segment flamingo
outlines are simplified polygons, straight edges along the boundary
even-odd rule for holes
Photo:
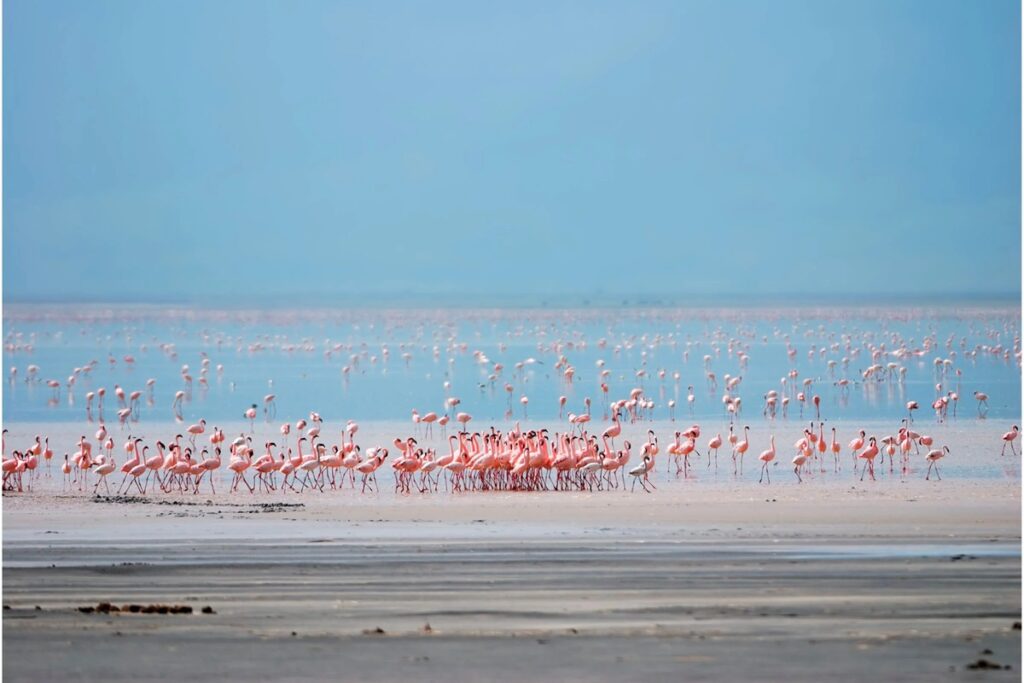
[[[643,461],[635,467],[629,470],[629,474],[634,477],[632,490],[635,490],[635,486],[638,480],[645,492],[650,492],[646,485],[650,472],[654,466],[654,461],[651,455],[644,454]]]
[[[249,408],[244,411],[243,417],[250,421],[250,433],[254,433],[254,422],[256,418],[257,414],[257,405],[252,403]]]
[[[246,448],[242,448],[234,452],[230,461],[228,467],[234,474],[230,491],[235,492],[239,483],[244,483],[251,493],[255,491],[255,487],[249,483],[245,476],[245,472],[251,465],[251,449]]]
[[[850,441],[848,445],[853,458],[854,468],[856,470],[857,451],[864,447],[866,435],[865,431],[863,429],[859,431],[859,436]]]
[[[798,483],[802,483],[802,478],[799,471],[801,467],[803,467],[809,457],[807,454],[810,450],[801,450],[796,454],[792,460],[794,467],[794,472],[798,479]]]
[[[376,479],[375,472],[382,464],[388,455],[387,449],[377,449],[374,455],[366,461],[356,466],[355,470],[362,474],[362,492],[365,492],[367,485],[371,479],[374,486],[379,490]]]
[[[733,449],[734,475],[736,474],[736,470],[737,456],[739,456],[739,474],[742,474],[743,456],[749,448],[750,444],[749,439],[749,426],[744,426],[744,436],[743,440],[736,443]]]
[[[975,391],[973,395],[978,402],[978,407],[979,417],[986,417],[989,407],[987,402],[989,398],[987,394],[979,391]],[[986,409],[982,413],[982,405]]]
[[[612,448],[614,448],[614,439],[621,434],[620,411],[616,410],[612,416],[612,420],[613,424],[603,431],[602,435],[602,439],[609,440],[611,443]]]
[[[152,457],[145,460],[145,464],[149,472],[143,485],[143,489],[148,489],[149,481],[150,476],[155,475],[157,479],[157,483],[163,488],[165,483],[161,477],[160,471],[164,464],[165,458],[163,450],[166,446],[161,442],[157,440],[156,445],[157,454]]]
[[[175,393],[174,400],[172,404],[172,409],[176,417],[181,418],[182,416],[182,405],[186,395],[184,391],[180,390]]]
[[[715,468],[717,472],[717,454],[719,449],[723,444],[722,436],[719,432],[716,436],[710,439],[707,445],[710,456],[710,451],[714,450],[714,456]],[[711,459],[709,456],[708,465],[709,469],[711,466]]]
[[[776,451],[774,439],[774,434],[770,438],[770,447],[764,451],[759,456],[759,460],[763,463],[762,466],[761,479],[759,479],[759,484],[767,474],[768,477],[768,482],[770,485],[770,475],[768,472],[768,464],[774,460],[776,455]]]
[[[861,481],[863,480],[865,473],[869,473],[872,480],[875,480],[873,465],[874,459],[879,453],[879,450],[876,439],[873,435],[869,440],[869,446],[860,453],[857,457],[866,461],[867,465],[862,472]]]
[[[125,485],[134,468],[141,463],[141,453],[137,447],[138,443],[142,440],[132,441],[130,438],[125,444],[125,451],[131,453],[131,457],[121,466],[120,470],[124,475],[118,489],[118,494],[121,494],[123,488],[127,491]],[[128,485],[128,489],[134,482],[140,493],[144,493],[136,477]]]
[[[834,468],[837,473],[840,469],[840,462],[839,458],[841,451],[841,447],[837,439],[837,432],[835,427],[831,428],[832,436],[830,445],[830,449],[834,457]]]
[[[938,465],[938,461],[946,454],[950,452],[949,446],[945,446],[941,449],[935,449],[928,452],[925,457],[929,463],[929,467],[926,476],[926,480],[929,480],[933,467],[936,473],[937,479],[941,480]]]
[[[64,476],[63,477],[62,490],[65,490],[71,486],[71,475],[72,469],[68,454],[65,454],[65,458],[60,469]],[[6,474],[6,465],[7,461],[5,458],[4,463]]]
[[[195,446],[195,438],[205,432],[206,423],[206,419],[200,419],[198,424],[193,424],[186,429],[190,436],[190,441],[194,449]]]
[[[438,419],[437,413],[433,412],[428,412],[420,417],[420,422],[425,424],[425,435],[429,437],[433,435],[432,429],[433,425]]]
[[[107,480],[108,475],[112,473],[116,468],[116,462],[112,456],[109,460],[99,465],[94,469],[98,477],[94,487],[94,495],[98,493],[98,486],[103,483],[108,495],[110,494],[109,487]]]
[[[1011,430],[1003,434],[1001,438],[1004,442],[1001,455],[1005,455],[1005,450],[1008,445],[1010,446],[1012,454],[1016,455],[1017,453],[1014,446],[1014,442],[1017,438],[1019,433],[1019,426],[1014,424]]]

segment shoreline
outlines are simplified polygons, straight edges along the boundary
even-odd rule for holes
[[[361,495],[352,489],[296,494],[160,494],[116,500],[47,491],[3,496],[4,675],[6,680],[222,680],[503,681],[524,680],[609,681],[724,680],[820,681],[824,670],[832,680],[961,680],[983,659],[991,680],[1019,680],[1021,593],[1020,457],[1002,457],[992,439],[1002,428],[993,421],[928,430],[961,455],[939,481],[925,482],[918,454],[906,479],[880,471],[878,482],[855,480],[844,448],[843,472],[817,475],[801,485],[785,477],[784,463],[770,485],[758,483],[754,455],[743,477],[709,475],[703,461],[692,481],[656,470],[657,491],[394,493],[382,477],[382,493]],[[188,605],[195,613],[182,615],[79,612],[102,603]],[[364,423],[355,438],[365,445],[412,429],[407,422]],[[777,426],[779,447],[803,427],[793,422]],[[623,437],[645,435],[650,423],[623,426]],[[146,423],[140,433],[155,434],[181,425]],[[656,430],[689,426],[686,420],[653,425]],[[257,424],[257,439],[277,428]],[[66,424],[67,435],[81,432],[81,424]],[[335,435],[341,427],[325,424],[324,433]],[[750,439],[768,437],[762,426]]]

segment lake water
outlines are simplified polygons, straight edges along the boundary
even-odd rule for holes
[[[917,421],[935,421],[930,405],[939,393],[959,392],[958,419],[977,419],[976,389],[989,394],[988,418],[1015,421],[1021,416],[1020,310],[1010,307],[919,308],[579,309],[306,310],[229,311],[170,307],[5,306],[3,412],[4,423],[74,421],[86,418],[86,392],[106,387],[104,418],[116,422],[115,385],[143,392],[140,419],[170,421],[175,392],[187,389],[181,366],[187,365],[194,384],[181,409],[183,420],[237,421],[252,403],[262,409],[265,394],[277,395],[277,421],[294,420],[316,410],[327,420],[407,420],[412,410],[444,412],[448,396],[461,400],[455,410],[470,412],[478,422],[511,418],[550,423],[559,420],[559,396],[567,397],[566,412],[582,413],[588,396],[598,418],[609,400],[629,397],[630,390],[639,386],[654,403],[653,418],[669,418],[668,400],[676,400],[676,417],[688,420],[687,386],[694,386],[693,419],[723,418],[724,376],[743,377],[731,395],[741,397],[743,420],[762,420],[763,396],[772,389],[790,396],[789,420],[801,415],[795,392],[810,377],[804,416],[813,418],[812,395],[820,396],[823,419],[900,420],[910,399],[920,402]],[[882,381],[862,381],[862,372],[874,363],[885,367]],[[557,364],[563,355],[576,372],[570,384]],[[93,370],[79,373],[69,392],[68,378],[95,359]],[[200,383],[204,357],[209,360],[205,386]],[[58,398],[45,380],[61,382]],[[718,387],[711,388],[706,372],[715,372]],[[33,381],[27,381],[30,365],[39,366]],[[150,401],[145,381],[155,379]],[[847,390],[836,382],[849,379]]]

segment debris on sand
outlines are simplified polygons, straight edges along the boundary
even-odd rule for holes
[[[98,613],[103,614],[119,613],[146,614],[192,614],[194,610],[191,605],[178,605],[156,604],[143,605],[134,603],[118,606],[108,602],[102,602],[94,606],[84,606],[76,608],[80,612],[86,614]]]
[[[208,499],[204,502],[190,501],[153,499],[141,496],[131,495],[119,495],[105,496],[96,494],[90,500],[95,503],[124,504],[139,504],[180,507],[200,507],[233,508],[242,513],[277,512],[305,509],[305,503],[271,502],[239,503],[227,502],[214,502]]]
[[[984,658],[980,658],[975,662],[967,665],[967,670],[1008,670],[1012,667],[1008,665],[1004,666],[990,660]]]

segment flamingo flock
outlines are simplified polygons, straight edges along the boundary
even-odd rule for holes
[[[529,420],[534,405],[531,385],[542,372],[562,389],[558,404],[559,419],[565,414],[570,392],[576,392],[586,373],[571,357],[574,352],[601,352],[591,378],[606,399],[614,382],[628,378],[621,361],[640,352],[631,376],[645,393],[627,398],[629,419],[676,419],[684,385],[688,415],[720,405],[723,416],[731,422],[742,421],[746,403],[742,395],[751,361],[770,342],[781,344],[792,367],[779,379],[779,385],[763,391],[762,416],[770,420],[796,418],[802,420],[809,410],[818,421],[827,398],[840,407],[846,406],[852,387],[860,387],[866,404],[874,404],[881,398],[880,387],[891,388],[885,401],[902,406],[910,423],[930,405],[938,423],[956,417],[964,369],[990,359],[1022,367],[1019,321],[1007,318],[1002,325],[966,319],[975,343],[954,333],[943,339],[934,330],[917,337],[885,328],[898,318],[881,320],[881,331],[834,329],[776,325],[769,336],[742,325],[729,337],[721,329],[705,332],[701,340],[677,333],[628,334],[588,341],[572,324],[559,330],[563,338],[549,339],[550,329],[537,325],[538,351],[552,359],[530,357],[514,362],[511,368],[491,359],[483,348],[474,349],[451,333],[446,344],[398,343],[406,368],[412,367],[418,351],[453,370],[459,357],[465,355],[480,371],[479,387],[487,392],[502,386],[507,402],[503,418]],[[104,365],[96,358],[66,370],[67,380],[46,378],[39,363],[10,367],[8,384],[45,385],[52,390],[47,403],[56,407],[64,396],[68,405],[76,405],[78,391],[85,385],[84,415],[89,422],[117,421],[124,432],[141,421],[144,413],[157,410],[156,379],[152,377],[131,388],[114,382],[115,414],[108,415],[109,397],[106,386],[95,387]],[[175,367],[169,389],[171,417],[184,423],[186,409],[206,396],[212,382],[225,379],[224,364],[214,364],[209,352],[200,350],[198,370],[180,362],[176,343],[164,341],[153,346]],[[321,347],[326,362],[349,355],[340,372],[345,384],[371,367],[386,372],[392,346],[383,341],[377,350],[366,343],[344,343],[326,339]],[[260,335],[246,344],[240,338],[203,330],[203,342],[219,350],[228,343],[254,356],[276,350],[288,354],[317,352],[319,344],[306,337],[299,344],[281,336]],[[461,399],[450,394],[453,384],[445,372],[443,405],[438,410],[412,411],[428,437],[467,413],[458,407]],[[707,400],[698,397],[699,382],[683,384],[683,371],[650,365],[655,353],[668,353],[688,365],[692,351],[702,350],[701,370],[708,393]],[[260,414],[268,422],[277,419],[278,394],[274,391],[253,399],[243,414],[252,431]],[[37,335],[15,330],[5,337],[6,354],[36,353]],[[133,382],[139,362],[131,353],[118,357],[110,353],[105,367],[125,372],[120,382]],[[905,396],[919,379],[930,355],[935,396]],[[989,394],[972,387],[979,419],[989,416]],[[805,339],[808,366],[798,369],[798,340]],[[435,324],[443,336],[452,327],[426,316],[422,322]],[[214,321],[232,320],[229,313],[210,313]],[[725,360],[735,368],[723,373],[714,368]],[[575,313],[576,324],[592,323],[585,314]],[[153,349],[142,343],[137,349],[148,358]],[[530,332],[526,326],[512,330],[522,337]],[[507,343],[498,342],[498,353],[508,353]],[[609,360],[619,360],[619,369],[613,370]],[[302,321],[299,312],[287,320]],[[759,314],[772,321],[770,310]],[[385,326],[397,324],[385,316]]]
[[[261,335],[249,340],[205,330],[197,369],[181,361],[176,343],[151,338],[155,348],[173,367],[170,408],[177,427],[159,439],[143,437],[142,415],[158,403],[157,380],[134,377],[142,364],[131,354],[93,359],[71,369],[65,382],[46,378],[39,363],[9,369],[10,390],[22,385],[49,387],[51,405],[65,397],[70,407],[85,388],[84,414],[89,427],[75,443],[63,445],[60,466],[65,489],[137,495],[210,492],[295,493],[346,489],[379,492],[381,470],[390,471],[395,492],[558,491],[655,490],[656,471],[686,480],[700,476],[698,466],[717,475],[721,466],[742,478],[748,454],[756,455],[760,482],[767,484],[788,447],[774,438],[779,421],[807,420],[789,460],[795,482],[840,472],[848,462],[860,480],[909,471],[914,457],[929,465],[926,477],[939,479],[941,462],[952,453],[921,428],[928,405],[934,410],[935,429],[956,418],[965,371],[987,359],[1022,366],[1018,319],[972,319],[967,328],[976,341],[952,333],[943,340],[933,329],[916,336],[887,327],[899,319],[883,319],[878,330],[795,323],[791,329],[776,323],[770,336],[741,323],[731,335],[719,326],[695,337],[675,331],[654,334],[613,332],[591,340],[582,331],[539,313],[544,325],[512,325],[510,339],[536,337],[536,355],[504,362],[460,339],[455,325],[421,317],[415,341],[396,344],[405,369],[415,367],[418,353],[439,368],[441,399],[432,409],[411,408],[411,432],[365,447],[357,443],[358,423],[348,421],[336,440],[328,437],[320,413],[280,425],[273,437],[254,442],[258,419],[275,422],[281,395],[269,379],[269,393],[246,391],[235,416],[249,428],[231,439],[204,418],[185,427],[184,413],[204,398],[215,380],[228,393],[237,387],[211,355],[226,348],[256,356],[275,350],[288,354],[322,353],[327,364],[341,358],[340,378],[345,386],[377,367],[385,375],[393,347],[391,343],[291,341],[284,335]],[[857,429],[845,446],[827,412],[844,410],[852,387],[860,387],[866,402],[887,405],[903,419],[892,433],[871,435]],[[774,388],[758,389],[761,415],[771,434],[754,447],[744,402],[753,357],[771,352],[773,341],[791,365]],[[54,449],[43,435],[3,457],[3,488],[8,491],[30,491],[41,477],[52,477]],[[503,397],[506,424],[557,409],[558,427],[479,428],[467,405],[486,405],[490,394]],[[6,354],[36,353],[37,335],[15,330],[5,337]],[[655,354],[668,352],[685,365],[695,363],[702,379],[686,384],[683,371],[652,364]],[[979,421],[989,418],[989,393],[971,388]],[[1016,454],[1017,425],[1003,435],[1002,454]],[[124,372],[108,393],[97,376],[119,368]],[[668,422],[674,435],[662,447],[652,427]],[[707,424],[709,414],[719,416],[721,428],[703,435],[698,416]],[[576,356],[596,350],[599,356],[589,374]],[[538,383],[556,384],[558,398],[547,404]],[[582,383],[588,379],[601,396],[596,411]],[[798,343],[806,343],[806,357],[811,371],[800,371]],[[676,429],[675,424],[684,398],[689,427]],[[456,396],[455,387],[476,384],[478,396]],[[464,371],[462,357],[474,368],[470,382],[458,379]],[[917,381],[924,372],[930,374],[934,395]],[[400,324],[385,320],[383,335],[393,335]],[[498,341],[497,354],[509,355],[509,343]],[[141,343],[137,351],[150,358],[150,343]],[[622,369],[626,358],[635,363],[631,371]],[[622,437],[627,426],[634,440]],[[117,436],[108,432],[107,416]]]
[[[639,487],[648,493],[657,488],[653,479],[657,456],[666,458],[666,473],[685,480],[695,476],[695,462],[706,458],[706,469],[717,472],[719,449],[729,448],[733,477],[742,477],[745,454],[751,450],[750,426],[737,430],[730,423],[726,439],[719,432],[707,439],[703,454],[698,446],[702,430],[698,423],[677,432],[664,450],[652,428],[637,447],[622,437],[620,413],[612,414],[612,424],[597,435],[576,421],[567,421],[569,429],[552,433],[547,429],[523,429],[518,422],[510,430],[462,431],[448,436],[444,450],[411,434],[394,438],[389,445],[364,448],[355,441],[360,426],[350,419],[340,431],[340,440],[332,445],[322,438],[322,418],[315,412],[307,419],[280,425],[281,445],[272,440],[255,447],[252,435],[240,434],[229,442],[223,430],[214,426],[207,435],[205,419],[164,441],[129,435],[121,445],[125,458],[118,464],[115,440],[102,426],[94,433],[95,444],[83,434],[60,463],[62,490],[112,494],[216,494],[221,475],[231,472],[227,492],[294,493],[350,490],[373,493],[381,491],[377,475],[393,451],[397,455],[389,462],[396,494],[485,491],[605,491]],[[952,453],[948,446],[938,446],[932,436],[915,431],[906,417],[893,435],[870,435],[859,429],[846,447],[854,475],[875,481],[881,471],[905,479],[916,456],[928,465],[925,480],[941,479],[940,462]],[[835,426],[826,429],[826,421],[811,421],[793,447],[792,466],[795,483],[843,471],[843,450]],[[52,478],[50,437],[38,436],[25,448],[6,454],[7,429],[3,430],[3,490],[29,492],[40,478]],[[780,457],[773,432],[758,457],[761,483],[771,484],[771,467]],[[1019,425],[1003,434],[1001,456],[1018,454]],[[288,443],[293,429],[298,436],[293,447]],[[201,447],[195,441],[203,435],[209,442]],[[115,489],[109,479],[120,475]]]

